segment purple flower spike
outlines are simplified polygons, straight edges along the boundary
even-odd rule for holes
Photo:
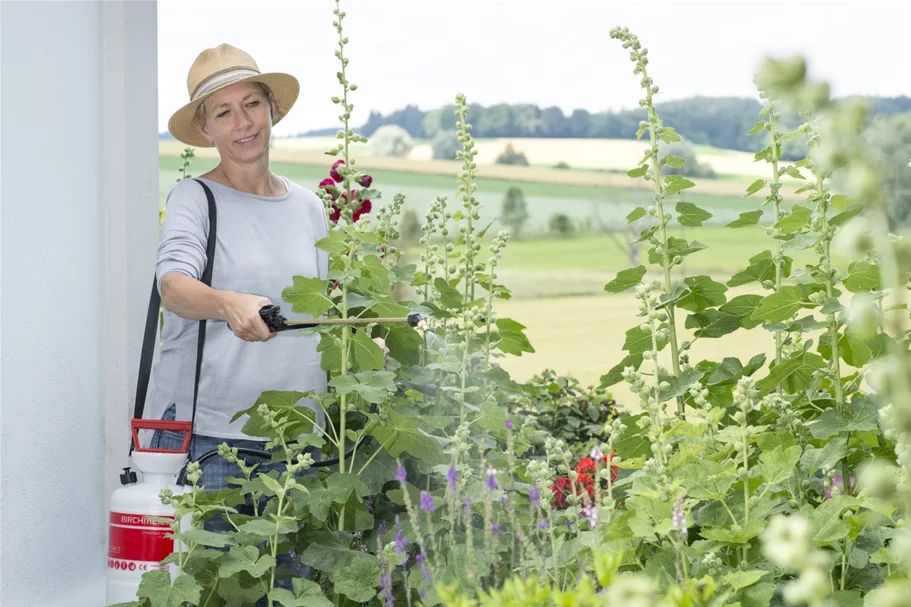
[[[435,511],[435,506],[434,499],[432,495],[426,491],[422,491],[420,495],[420,508],[424,511],[429,513]]]
[[[540,503],[540,495],[537,486],[533,484],[529,489],[528,495],[530,500],[532,504],[537,505]]]
[[[398,482],[402,483],[406,483],[406,470],[401,466],[397,466],[395,477]]]
[[[501,506],[505,507],[509,502],[509,497],[505,494],[501,496],[500,501],[499,501]]]
[[[487,477],[488,475],[487,481],[487,485],[490,491],[494,491],[497,487],[496,472],[494,468],[491,465],[488,470]]]
[[[510,430],[514,429],[513,428],[513,423],[511,419],[507,418],[505,421],[504,425],[505,429]]]
[[[407,563],[408,557],[406,553],[408,542],[404,535],[400,522],[397,517],[396,522],[396,534],[394,544],[394,550],[396,555],[403,556],[402,566],[404,567]]]
[[[538,525],[539,529],[543,530],[547,530],[548,529],[550,525],[548,520],[543,520],[538,523]]]
[[[469,518],[473,516],[472,507],[472,500],[469,498],[465,498],[464,503],[464,515]]]
[[[456,484],[458,480],[458,472],[455,466],[450,466],[446,476],[449,484],[449,488],[452,492],[456,490]]]
[[[502,531],[501,526],[497,523],[492,522],[491,525],[491,530],[494,534],[499,535],[503,532]]]

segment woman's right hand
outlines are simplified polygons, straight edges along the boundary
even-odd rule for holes
[[[272,334],[260,315],[260,308],[273,304],[270,299],[262,296],[238,293],[229,293],[225,303],[224,314],[229,327],[237,337],[249,342],[265,341],[271,338]]]

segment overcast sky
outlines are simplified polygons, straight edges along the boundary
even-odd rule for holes
[[[627,54],[608,34],[614,25],[628,26],[649,50],[650,72],[665,99],[695,96],[756,96],[751,77],[762,56],[806,55],[813,75],[829,80],[835,94],[911,95],[911,43],[907,37],[911,17],[911,0],[848,2],[748,2],[737,0],[710,2],[619,2],[600,0],[343,0],[350,80],[360,87],[353,95],[355,125],[361,125],[371,109],[386,113],[412,103],[425,110],[451,103],[458,92],[483,105],[526,102],[545,107],[555,105],[567,112],[579,107],[593,112],[636,106],[640,91]],[[334,0],[249,1],[159,0],[159,127],[165,131],[169,114],[188,101],[186,73],[201,50],[226,42],[251,53],[263,71],[288,71],[300,80],[303,88],[296,107],[275,130],[277,136],[338,125],[337,108],[329,99],[341,91],[335,78],[337,34],[332,25]]]

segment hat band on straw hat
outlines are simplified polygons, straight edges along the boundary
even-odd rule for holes
[[[243,78],[260,75],[260,72],[247,68],[233,68],[225,72],[218,73],[205,80],[198,85],[191,98],[194,100],[227,83]]]

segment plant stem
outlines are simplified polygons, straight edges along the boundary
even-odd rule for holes
[[[771,160],[773,169],[773,179],[771,189],[775,226],[780,220],[780,202],[781,204],[779,165],[780,150],[775,129],[775,118],[774,107],[770,101],[769,121],[772,144]],[[774,258],[775,266],[775,292],[780,291],[782,280],[782,265],[783,261],[782,248],[782,242],[779,238],[775,238],[775,254]],[[782,336],[780,331],[775,331],[776,355],[776,363],[782,363]]]
[[[664,212],[664,192],[661,184],[659,162],[657,152],[653,152],[651,156],[652,176],[655,192],[655,199],[661,237],[660,242],[662,249],[662,261],[665,283],[665,294],[669,294],[672,289],[672,282],[670,265],[671,261],[668,251],[667,223]],[[673,374],[676,379],[680,377],[678,346],[676,332],[675,305],[671,302],[667,307]],[[647,105],[649,113],[649,131],[652,149],[656,151],[658,143],[655,127],[658,121],[658,116],[653,104],[651,85],[645,87]],[[682,396],[676,396],[678,417],[684,418],[684,402]],[[643,64],[642,69],[643,80],[649,81],[646,68]]]

